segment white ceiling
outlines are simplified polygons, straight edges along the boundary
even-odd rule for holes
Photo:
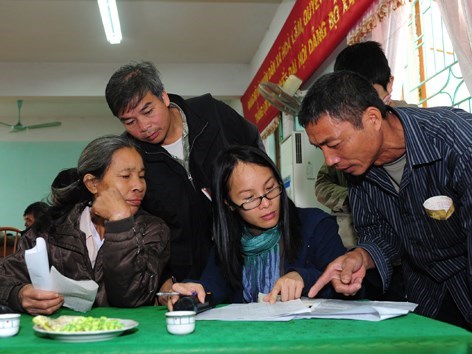
[[[67,115],[86,116],[109,114],[103,96],[105,85],[112,72],[121,65],[133,60],[152,60],[161,72],[167,90],[187,96],[210,92],[221,98],[238,97],[242,95],[294,4],[295,0],[265,0],[253,1],[209,0],[203,1],[117,0],[123,35],[122,44],[112,45],[106,41],[96,0],[0,0],[0,121],[14,121],[17,115],[16,99],[24,98],[22,117],[34,117],[52,119],[67,119]]]
[[[106,42],[96,0],[2,0],[1,4],[0,19],[0,39],[2,46],[0,53],[0,62],[30,62],[34,63],[57,62],[113,63],[145,58],[160,63],[249,63],[258,49],[260,43],[272,20],[281,0],[237,1],[225,0],[190,1],[128,0],[117,1],[124,41],[118,45],[111,45]]]

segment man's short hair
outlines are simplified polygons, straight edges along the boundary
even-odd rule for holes
[[[126,111],[135,108],[140,101],[150,92],[161,100],[164,89],[159,73],[155,66],[150,61],[142,61],[140,62],[134,62],[121,66],[111,77],[106,87],[105,94],[106,100],[113,115],[118,117]]]
[[[386,107],[371,84],[361,75],[351,71],[337,71],[323,75],[312,85],[303,99],[300,111],[298,115],[299,123],[302,127],[306,127],[310,122],[316,124],[322,115],[328,115],[332,118],[342,121],[350,122],[353,126],[359,129],[363,128],[362,121],[362,113],[369,107],[374,107],[378,109],[384,119],[387,114]]]
[[[25,216],[28,214],[32,214],[35,219],[39,219],[40,217],[48,212],[49,206],[49,205],[43,202],[37,202],[30,204],[24,211],[23,216]]]
[[[347,70],[355,72],[360,74],[367,78],[372,84],[380,84],[386,91],[391,75],[391,70],[389,66],[388,61],[379,43],[374,41],[366,41],[349,46],[341,51],[336,58],[334,66],[334,71]]]

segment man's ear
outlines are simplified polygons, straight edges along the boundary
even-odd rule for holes
[[[170,99],[166,91],[164,90],[162,93],[162,99],[163,103],[167,106],[165,107],[169,107],[170,103]]]
[[[387,86],[387,90],[388,94],[391,94],[393,90],[393,88],[394,76],[390,76],[389,82],[388,82]]]
[[[373,106],[370,106],[364,111],[363,116],[363,124],[364,128],[367,128],[368,126],[373,127],[377,130],[379,129],[382,124],[382,119],[383,121],[382,115],[379,109]]]
[[[86,174],[83,178],[83,182],[88,190],[93,194],[96,194],[97,192],[97,178],[91,174]]]

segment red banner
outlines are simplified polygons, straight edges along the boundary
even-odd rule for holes
[[[290,74],[294,74],[305,82],[339,44],[346,35],[373,2],[373,0],[297,0],[277,38],[264,61],[241,99],[244,115],[249,120],[256,124],[260,133],[278,113],[277,109],[272,106],[259,93],[258,86],[260,82],[270,81],[282,85]]]

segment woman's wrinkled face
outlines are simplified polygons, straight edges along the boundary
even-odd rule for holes
[[[97,182],[97,193],[106,188],[113,187],[117,189],[125,201],[130,207],[133,214],[135,214],[139,209],[146,191],[146,183],[144,177],[144,166],[142,158],[136,149],[125,147],[114,152],[111,163],[104,175],[102,179]]]
[[[266,167],[251,163],[238,162],[233,171],[228,183],[229,190],[228,197],[230,201],[238,206],[254,199],[260,200],[260,196],[264,195],[274,189],[280,187],[271,169]],[[253,228],[258,229],[268,229],[277,225],[280,215],[280,195],[272,199],[262,198],[260,205],[250,210],[245,210],[233,206],[240,215],[243,220],[249,225],[249,229]]]

